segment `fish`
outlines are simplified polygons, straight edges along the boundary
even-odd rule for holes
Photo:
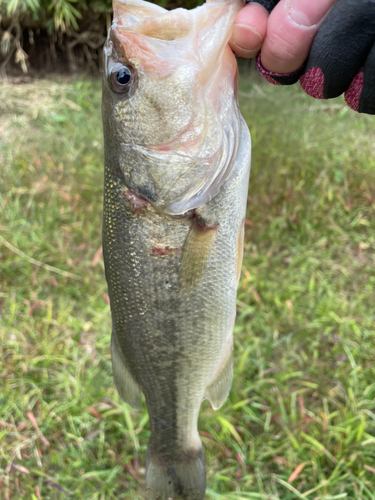
[[[102,109],[104,140],[104,165],[103,253],[112,319],[111,351],[114,382],[121,398],[135,410],[140,410],[143,393],[147,407],[151,432],[146,454],[146,475],[145,496],[146,500],[203,500],[206,487],[205,459],[197,425],[200,406],[206,398],[215,410],[223,405],[229,393],[233,375],[233,329],[236,313],[236,295],[243,253],[244,225],[250,168],[250,133],[238,107],[237,96],[238,69],[235,57],[228,45],[235,16],[244,4],[242,0],[214,0],[192,10],[178,9],[170,11],[142,0],[113,0],[114,15],[104,50]]]

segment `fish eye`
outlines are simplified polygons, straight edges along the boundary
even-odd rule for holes
[[[136,73],[134,68],[131,66],[118,63],[111,68],[109,76],[109,82],[111,87],[114,92],[122,94],[129,94],[134,85]]]

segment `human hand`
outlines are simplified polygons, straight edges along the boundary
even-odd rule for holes
[[[259,72],[271,83],[284,85],[292,84],[300,79],[301,86],[308,94],[316,98],[327,98],[336,97],[345,92],[345,97],[349,106],[360,112],[375,114],[375,0],[256,0],[260,3],[251,3],[243,8],[236,18],[234,32],[230,43],[233,51],[241,57],[253,57],[262,51],[257,60]]]

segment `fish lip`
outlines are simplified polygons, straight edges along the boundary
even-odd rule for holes
[[[218,195],[224,184],[227,180],[231,176],[237,155],[239,143],[235,140],[240,134],[241,129],[240,114],[238,108],[232,123],[223,128],[223,138],[226,138],[228,147],[223,146],[217,151],[212,163],[221,163],[222,167],[218,169],[213,167],[214,175],[210,175],[212,171],[211,170],[204,180],[203,185],[199,188],[201,192],[198,191],[188,198],[183,197],[182,199],[176,201],[172,201],[164,212],[170,215],[179,215],[198,208],[205,204]]]

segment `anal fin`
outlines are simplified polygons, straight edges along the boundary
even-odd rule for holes
[[[141,404],[141,399],[142,395],[140,386],[136,382],[126,366],[126,362],[117,339],[116,334],[112,331],[111,344],[111,351],[114,382],[121,398],[135,410],[140,410]]]
[[[205,399],[209,400],[213,409],[215,410],[220,408],[224,404],[229,394],[231,388],[233,376],[233,349],[232,344],[227,356],[214,381],[206,388],[205,395]]]

